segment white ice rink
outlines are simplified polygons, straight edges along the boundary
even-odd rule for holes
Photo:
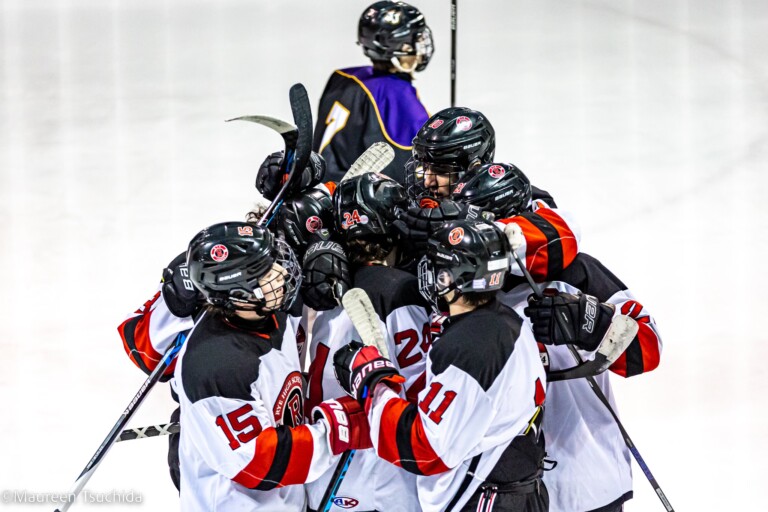
[[[293,82],[305,83],[314,107],[332,69],[366,63],[355,42],[357,17],[370,0],[218,0],[0,0],[0,492],[66,492],[145,377],[126,357],[115,327],[151,295],[164,267],[199,229],[216,222],[241,219],[257,196],[252,184],[259,162],[283,141],[263,126],[222,122],[242,114],[264,114],[291,120],[287,91]],[[484,111],[497,129],[497,159],[515,163],[582,221],[584,250],[598,257],[624,281],[656,317],[665,345],[659,370],[625,381],[614,377],[621,418],[677,511],[764,510],[768,430],[765,359],[768,354],[766,275],[768,251],[768,2],[761,0],[459,0],[458,103]],[[142,505],[78,505],[71,510],[178,510],[177,496],[168,477],[164,438],[120,443],[113,448],[87,487],[97,492],[132,490],[142,495]],[[436,55],[416,83],[425,104],[432,113],[449,105],[449,0],[418,1],[436,35]],[[173,408],[166,383],[157,387],[131,423],[136,426],[164,422]],[[640,470],[635,466],[635,498],[625,509],[630,512],[664,510]],[[0,503],[0,510],[53,510],[54,506]]]

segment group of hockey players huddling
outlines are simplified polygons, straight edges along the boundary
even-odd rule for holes
[[[633,494],[629,451],[613,418],[582,378],[547,383],[547,374],[576,364],[569,345],[587,360],[594,356],[617,317],[632,317],[639,329],[626,350],[609,369],[625,378],[653,370],[659,363],[661,342],[653,319],[624,284],[595,258],[579,251],[580,233],[574,221],[515,165],[495,161],[495,132],[486,115],[468,108],[447,108],[428,118],[413,138],[409,161],[384,171],[343,176],[351,162],[331,167],[320,154],[339,130],[316,140],[316,150],[270,224],[258,226],[260,211],[249,212],[246,222],[223,222],[199,231],[185,251],[169,262],[155,295],[118,327],[128,356],[149,374],[180,334],[187,339],[165,375],[180,406],[173,415],[182,428],[172,439],[168,462],[185,511],[231,510],[476,511],[618,511]],[[374,346],[365,346],[340,301],[350,288],[363,289],[372,303],[391,358],[385,358]],[[399,8],[398,23],[410,23],[415,59],[399,66],[418,67],[429,31],[406,4],[384,1],[372,5],[379,19]],[[270,154],[258,170],[256,186],[266,200],[273,200],[284,182],[283,153]],[[357,450],[329,508],[321,502],[333,480],[341,453]],[[613,405],[609,371],[593,377]],[[536,296],[524,275],[527,271],[546,293]]]

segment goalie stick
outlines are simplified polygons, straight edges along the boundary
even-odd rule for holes
[[[595,380],[593,375],[589,374],[585,377],[590,387],[597,397],[603,404],[609,412],[617,425],[622,435],[624,442],[630,451],[659,498],[667,512],[675,512],[669,501],[633,442],[630,437],[607,398]],[[512,251],[514,258],[521,270],[533,292],[536,298],[542,298],[542,294],[538,286],[534,281],[527,269],[522,263],[516,252]],[[583,362],[576,348],[571,345],[567,345],[567,347],[578,364],[573,370],[583,367],[586,363]],[[561,329],[565,332],[567,331],[562,324],[563,320],[557,315],[555,316]],[[635,323],[635,333],[637,329],[637,325]],[[630,340],[635,336],[633,335]]]
[[[389,359],[389,352],[387,344],[380,328],[379,319],[369,298],[365,291],[359,288],[352,288],[345,293],[342,298],[342,304],[345,310],[361,339],[365,345],[374,345],[385,358]],[[332,476],[328,487],[321,500],[318,512],[328,512],[332,508],[334,499],[351,463],[355,450],[348,450],[343,453]]]
[[[292,86],[289,92],[290,103],[295,125],[267,116],[243,116],[227,120],[227,122],[238,120],[253,122],[270,128],[278,132],[283,137],[285,144],[284,158],[281,165],[286,175],[283,185],[258,222],[258,225],[269,225],[277,210],[282,204],[287,190],[299,180],[302,172],[307,165],[310,156],[313,130],[311,108],[305,87],[298,82]]]
[[[257,225],[268,225],[271,220],[270,215],[275,213],[282,203],[282,198],[290,185],[301,175],[301,171],[296,172],[297,168],[302,170],[306,167],[311,150],[312,136],[312,127],[311,108],[306,90],[302,84],[298,83],[292,86],[289,92],[289,96],[292,112],[297,126],[293,127],[287,123],[264,116],[244,116],[252,118],[257,118],[261,121],[254,121],[274,129],[281,133],[286,143],[286,155],[284,162],[287,174],[284,184],[259,221]],[[165,370],[176,356],[186,340],[187,335],[180,333],[172,345],[165,353],[155,369],[145,381],[75,482],[65,504],[54,512],[66,512],[84,487],[122,431],[150,391],[159,380]],[[189,335],[206,315],[207,310],[203,310],[197,319]]]
[[[358,157],[349,169],[340,180],[341,183],[360,175],[372,172],[381,172],[393,161],[395,156],[394,150],[387,142],[376,142],[369,147],[365,152]]]

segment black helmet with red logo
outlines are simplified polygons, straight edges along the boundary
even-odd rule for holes
[[[407,177],[410,197],[419,197],[434,188],[424,182],[425,174],[429,172],[440,175],[450,175],[450,186],[454,186],[467,172],[483,164],[492,162],[495,152],[495,130],[485,115],[480,112],[463,107],[451,107],[436,113],[421,127],[413,141],[413,156],[407,165]],[[450,191],[445,191],[441,193],[431,190],[431,195],[447,197]]]
[[[456,183],[452,193],[452,200],[479,207],[485,212],[490,212],[498,219],[518,215],[529,208],[531,200],[532,191],[530,182],[526,175],[518,168],[511,164],[494,163],[482,165],[479,169],[471,171]]]
[[[459,220],[450,222],[430,236],[427,252],[419,264],[419,284],[422,294],[434,304],[438,298],[453,290],[463,293],[492,291],[501,289],[509,266],[510,247],[506,237],[494,224],[480,221]]]
[[[390,235],[392,222],[396,219],[397,210],[406,206],[407,200],[404,187],[399,183],[388,177],[377,173],[366,173],[338,184],[333,197],[336,228],[347,241],[371,235]]]
[[[286,243],[274,237],[266,228],[242,222],[226,222],[213,225],[199,232],[190,242],[187,253],[187,263],[191,280],[211,305],[234,309],[253,310],[263,313],[289,308],[296,296],[301,280],[301,270],[294,254]]]
[[[277,229],[298,255],[303,254],[310,242],[312,236],[324,228],[332,230],[334,221],[333,212],[333,206],[330,194],[324,190],[315,188],[303,192],[285,202],[278,212],[276,222]]]

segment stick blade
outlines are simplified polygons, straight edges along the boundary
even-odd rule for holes
[[[289,98],[295,124],[298,129],[298,137],[296,143],[295,155],[293,159],[293,168],[298,171],[291,174],[292,181],[297,181],[300,177],[309,160],[312,146],[313,134],[313,129],[311,107],[306,89],[303,84],[297,83],[292,86],[289,92]]]
[[[384,357],[389,358],[389,352],[388,347],[380,328],[379,318],[368,296],[365,291],[359,288],[352,288],[346,292],[342,298],[342,304],[346,312],[365,345],[375,345]]]
[[[395,155],[393,147],[385,142],[376,142],[369,147],[365,152],[358,157],[339,182],[343,182],[360,175],[372,172],[382,172],[394,159]]]

